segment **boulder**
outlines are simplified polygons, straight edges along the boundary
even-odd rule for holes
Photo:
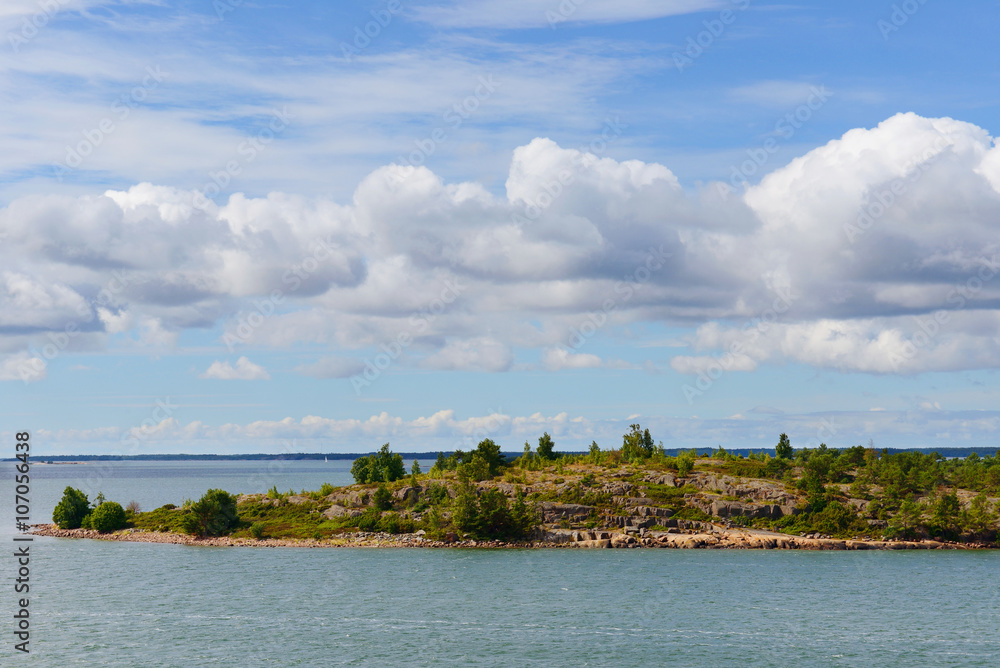
[[[638,543],[637,539],[633,536],[626,534],[614,534],[610,540],[611,547],[618,548],[627,548],[636,546]]]
[[[869,504],[869,501],[863,499],[853,498],[849,498],[847,501],[850,506],[854,508],[857,512],[862,513],[866,512],[867,508]]]
[[[565,529],[540,529],[536,534],[536,540],[547,543],[560,544],[577,542],[576,538],[577,532]]]
[[[363,506],[366,500],[370,495],[367,490],[354,490],[356,491],[339,492],[335,492],[324,498],[329,502],[347,507],[352,507]]]
[[[393,498],[402,503],[411,504],[416,503],[422,488],[418,486],[415,487],[407,486],[397,490],[392,494]]]
[[[357,509],[348,508],[335,504],[322,513],[327,519],[333,519],[345,517],[356,517],[362,515],[364,511]]]
[[[573,543],[574,547],[597,549],[612,547],[610,539],[602,539],[600,540],[586,540]]]

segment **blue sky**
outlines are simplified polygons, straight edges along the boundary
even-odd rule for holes
[[[1000,364],[1000,190],[997,3],[867,2],[768,4],[751,0],[372,2],[9,0],[0,9],[0,386],[4,433],[32,429],[40,453],[367,451],[389,440],[398,451],[467,448],[488,435],[512,451],[548,430],[563,449],[615,446],[631,422],[643,422],[665,446],[771,447],[785,430],[795,445],[998,446],[996,370]]]

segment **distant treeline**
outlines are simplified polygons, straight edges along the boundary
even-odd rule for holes
[[[374,453],[298,453],[276,454],[155,454],[131,455],[54,455],[38,456],[34,458],[35,462],[125,461],[219,461],[238,460],[261,461],[282,460],[287,461],[324,460],[352,460]],[[947,458],[964,458],[973,453],[983,456],[994,456],[1000,448],[954,447],[950,448],[876,448],[889,453],[914,452],[925,454],[937,453]],[[775,450],[771,448],[737,448],[726,450],[734,455],[746,456],[753,453],[775,456]],[[436,458],[438,451],[428,452],[406,452],[400,453],[405,460],[422,459],[426,460]],[[665,455],[675,457],[682,452],[690,452],[692,449],[665,449]],[[713,452],[713,448],[696,448],[696,453],[701,456],[710,456]],[[501,453],[509,460],[515,459],[524,453],[511,451]],[[586,451],[565,451],[558,454],[576,455],[586,454]],[[450,456],[452,451],[444,451],[444,456]],[[11,457],[1,461],[14,461]]]

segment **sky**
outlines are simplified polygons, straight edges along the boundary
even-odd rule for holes
[[[486,437],[515,452],[549,431],[559,451],[617,447],[631,423],[641,423],[666,447],[772,448],[784,431],[795,446],[959,447],[1000,445],[1000,147],[999,2],[929,0],[768,3],[749,0],[412,0],[272,2],[268,0],[4,0],[0,15],[0,429],[9,443],[13,432],[31,430],[36,454],[368,452],[388,441],[397,452],[469,449]]]

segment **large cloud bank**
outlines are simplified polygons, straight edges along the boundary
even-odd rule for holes
[[[603,327],[651,321],[692,328],[687,352],[672,359],[675,371],[695,374],[715,366],[744,371],[785,360],[846,371],[895,373],[999,367],[1000,151],[987,131],[968,123],[900,114],[871,129],[856,129],[778,169],[742,193],[714,183],[694,192],[683,190],[667,166],[597,157],[538,139],[514,151],[504,197],[495,196],[476,183],[445,183],[428,169],[387,165],[364,178],[349,205],[279,193],[256,199],[234,194],[223,206],[205,202],[196,193],[146,184],[91,197],[27,196],[0,211],[0,379],[44,378],[44,357],[55,349],[100,350],[112,345],[169,350],[183,330],[224,327],[223,343],[235,350],[311,343],[323,345],[338,356],[301,367],[303,373],[341,377],[355,369],[350,353],[366,346],[397,345],[409,362],[439,369],[507,370],[517,350],[536,350],[542,368],[590,367],[606,363],[586,348],[590,336]]]

